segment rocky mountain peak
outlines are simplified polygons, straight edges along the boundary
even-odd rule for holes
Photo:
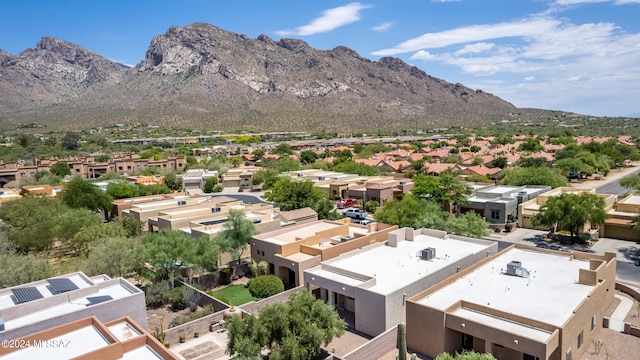
[[[131,121],[195,128],[240,129],[263,131],[290,130],[354,130],[441,127],[499,120],[509,117],[514,111],[514,106],[488,93],[477,91],[430,76],[424,71],[397,58],[386,57],[373,61],[344,46],[338,46],[330,50],[315,49],[303,40],[284,38],[276,41],[267,35],[261,35],[254,39],[203,23],[196,23],[184,27],[172,26],[163,34],[153,37],[143,60],[133,69],[127,69],[80,46],[53,37],[43,37],[34,49],[25,50],[17,57],[0,50],[0,75],[5,82],[0,82],[0,115],[25,113],[22,118],[16,117],[16,121],[33,121],[28,114],[33,109],[48,109],[52,117],[72,122],[79,117],[95,119],[93,126]],[[114,119],[107,114],[119,114]]]

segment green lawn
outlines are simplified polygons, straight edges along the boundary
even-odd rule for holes
[[[213,292],[212,294],[228,299],[234,305],[241,305],[252,301],[261,300],[252,296],[248,289],[243,285],[231,285],[227,287]]]

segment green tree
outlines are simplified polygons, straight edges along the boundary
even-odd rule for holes
[[[104,211],[105,215],[105,218],[108,218],[108,214],[111,210],[113,206],[112,203],[113,199],[108,195],[104,193],[91,182],[78,177],[76,177],[69,182],[68,182],[62,198],[62,201],[71,208],[85,208],[94,211]]]
[[[259,276],[251,280],[249,284],[249,290],[252,296],[259,298],[266,298],[275,295],[284,291],[284,285],[282,280],[278,277],[274,275],[262,275],[264,276]],[[256,266],[257,269],[257,263]]]
[[[314,188],[313,183],[308,179],[303,181],[291,179],[290,177],[279,177],[277,181],[274,184],[271,190],[266,192],[265,195],[266,199],[275,203],[275,205],[283,211],[288,211],[308,207],[314,208],[317,202],[324,197],[324,196],[320,190]]]
[[[456,234],[479,238],[483,237],[488,235],[487,224],[477,213],[473,212],[467,212],[454,219],[453,224],[453,228],[452,232]]]
[[[276,181],[278,178],[278,173],[275,169],[269,168],[265,168],[257,171],[253,176],[251,181],[253,185],[258,185],[262,184],[262,188],[265,190],[269,189]]]
[[[217,177],[210,177],[205,180],[205,183],[203,187],[204,192],[209,193],[215,192],[214,191],[218,183],[218,181]]]
[[[274,154],[285,155],[292,155],[293,151],[290,145],[286,143],[282,143],[278,145],[272,150],[273,155]]]
[[[450,172],[444,172],[440,177],[428,176],[420,174],[415,176],[413,180],[414,186],[412,193],[418,197],[423,198],[436,203],[443,207],[450,204],[464,204],[468,202],[467,198],[471,193],[471,187],[457,180]]]
[[[108,237],[100,239],[101,241],[93,243],[89,250],[84,269],[88,275],[106,274],[112,277],[121,277],[132,273],[140,268],[136,255],[139,251],[140,244],[138,240],[125,237]]]
[[[340,163],[333,167],[333,171],[352,174],[356,174],[362,176],[377,176],[381,174],[380,169],[376,167],[370,166],[363,163],[357,163],[353,161],[349,160]]]
[[[525,185],[546,185],[554,188],[561,187],[566,185],[566,180],[557,169],[553,169],[543,166],[541,167],[523,167],[503,170],[504,177],[503,178],[502,183],[506,185],[520,186]]]
[[[609,216],[605,210],[605,203],[603,199],[594,194],[588,193],[573,194],[571,193],[564,193],[558,196],[550,197],[544,205],[540,208],[540,212],[532,217],[532,222],[535,227],[540,225],[563,229],[569,231],[571,235],[571,242],[574,243],[576,235],[580,233],[586,224],[593,226],[602,225]]]
[[[0,216],[3,220],[2,226],[11,241],[15,244],[19,251],[25,253],[31,251],[41,251],[46,249],[54,242],[54,235],[52,229],[55,225],[57,218],[70,209],[58,199],[49,197],[24,197],[17,200],[4,203],[0,210]]]
[[[487,166],[495,168],[496,167],[503,169],[508,166],[508,162],[507,158],[503,157],[499,157],[494,159],[487,164]]]
[[[336,220],[344,218],[343,214],[335,209],[333,202],[325,198],[321,198],[312,207],[317,214],[319,219]]]
[[[68,175],[71,175],[71,170],[68,164],[64,162],[59,161],[54,164],[50,167],[50,173],[62,178]]]
[[[163,183],[170,189],[174,191],[178,191],[182,190],[182,182],[177,178],[175,174],[168,174],[164,176]]]
[[[70,244],[77,253],[81,254],[85,253],[95,244],[103,242],[106,239],[114,237],[126,237],[129,233],[123,226],[121,221],[114,221],[107,223],[100,222],[90,211],[84,210],[74,210],[77,211],[87,211],[96,221],[84,220],[88,223],[81,227],[73,234],[73,238],[69,240]],[[69,213],[73,215],[74,211]]]
[[[411,194],[407,194],[400,200],[387,201],[384,205],[375,212],[374,217],[377,221],[388,224],[397,225],[400,227],[409,227],[416,228],[425,227],[441,229],[443,227],[440,221],[435,221],[435,218],[440,219],[443,213],[446,214],[445,220],[451,219],[449,214],[442,211],[438,204],[430,202],[423,198],[419,198]],[[433,216],[434,218],[428,219],[428,216]]]
[[[590,175],[594,173],[594,168],[585,163],[579,158],[566,158],[556,161],[555,165],[565,176],[569,176],[574,173],[580,175]]]
[[[119,180],[121,181],[116,181],[110,182],[107,186],[106,190],[106,194],[110,196],[114,199],[118,199],[129,198],[135,197],[137,190],[137,186],[134,184],[123,180]]]
[[[271,352],[268,359],[278,360],[291,359],[309,360],[320,354],[321,346],[327,344],[344,333],[346,324],[339,316],[333,307],[316,298],[309,291],[304,290],[291,295],[287,303],[277,302],[266,306],[260,310],[259,317],[248,316],[244,319],[233,317],[227,327],[229,335],[228,348],[230,354],[246,358],[251,358],[259,355],[261,349],[268,348]]]
[[[540,140],[537,138],[527,138],[524,142],[519,145],[518,150],[518,151],[523,152],[535,152],[544,150],[544,147],[540,144]]]
[[[305,150],[300,152],[300,162],[303,164],[312,164],[318,159],[318,155],[313,151],[309,150]]]
[[[85,253],[88,247],[87,237],[78,234],[81,232],[95,236],[90,231],[97,231],[102,223],[100,219],[91,211],[87,209],[72,209],[56,216],[56,220],[51,228],[52,236],[64,243],[69,245],[76,254],[81,254]],[[86,229],[91,227],[91,230]]]
[[[71,132],[67,132],[63,137],[61,141],[61,143],[64,149],[69,150],[77,150],[79,145],[80,135],[77,133]]]
[[[244,212],[241,210],[230,209],[228,216],[228,221],[223,224],[223,229],[218,235],[215,240],[219,246],[221,251],[229,253],[237,262],[237,266],[240,266],[242,255],[249,243],[253,235],[257,234],[257,231],[252,221],[246,218]]]
[[[640,191],[640,175],[636,174],[637,175],[633,175],[627,176],[623,178],[619,181],[620,185],[624,187],[629,189],[633,189],[636,191]]]
[[[261,160],[264,156],[265,155],[265,151],[261,149],[256,149],[253,153],[255,161]]]
[[[34,253],[25,255],[10,253],[0,253],[0,261],[3,265],[2,271],[0,271],[0,288],[4,288],[23,284],[51,277],[55,274],[45,253]]]
[[[194,239],[182,231],[164,229],[156,233],[148,233],[142,237],[142,245],[138,251],[137,257],[139,261],[150,264],[155,271],[153,278],[167,279],[171,280],[180,273],[181,268],[195,269],[202,268],[209,270],[215,269],[218,257],[218,248],[211,240],[205,237]]]
[[[300,167],[300,162],[296,159],[292,157],[286,156],[284,156],[275,161],[275,168],[278,173],[282,173],[292,171],[299,170],[301,166]]]

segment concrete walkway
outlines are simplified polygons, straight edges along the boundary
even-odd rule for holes
[[[631,309],[633,305],[633,301],[627,297],[618,295],[615,295],[616,298],[621,300],[621,303],[617,307],[613,314],[611,315],[609,323],[609,328],[616,331],[623,332],[624,330],[624,319]]]

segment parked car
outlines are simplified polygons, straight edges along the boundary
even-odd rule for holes
[[[370,224],[371,223],[375,222],[375,220],[364,219],[360,220],[352,218],[352,221],[350,221],[354,224],[357,224],[366,226]]]
[[[368,214],[367,212],[361,209],[358,209],[353,208],[346,210],[344,213],[344,215],[353,219],[357,219],[361,220],[365,219]]]
[[[352,198],[346,198],[341,200],[336,203],[336,207],[339,209],[347,208],[352,206],[356,204],[356,200]]]

